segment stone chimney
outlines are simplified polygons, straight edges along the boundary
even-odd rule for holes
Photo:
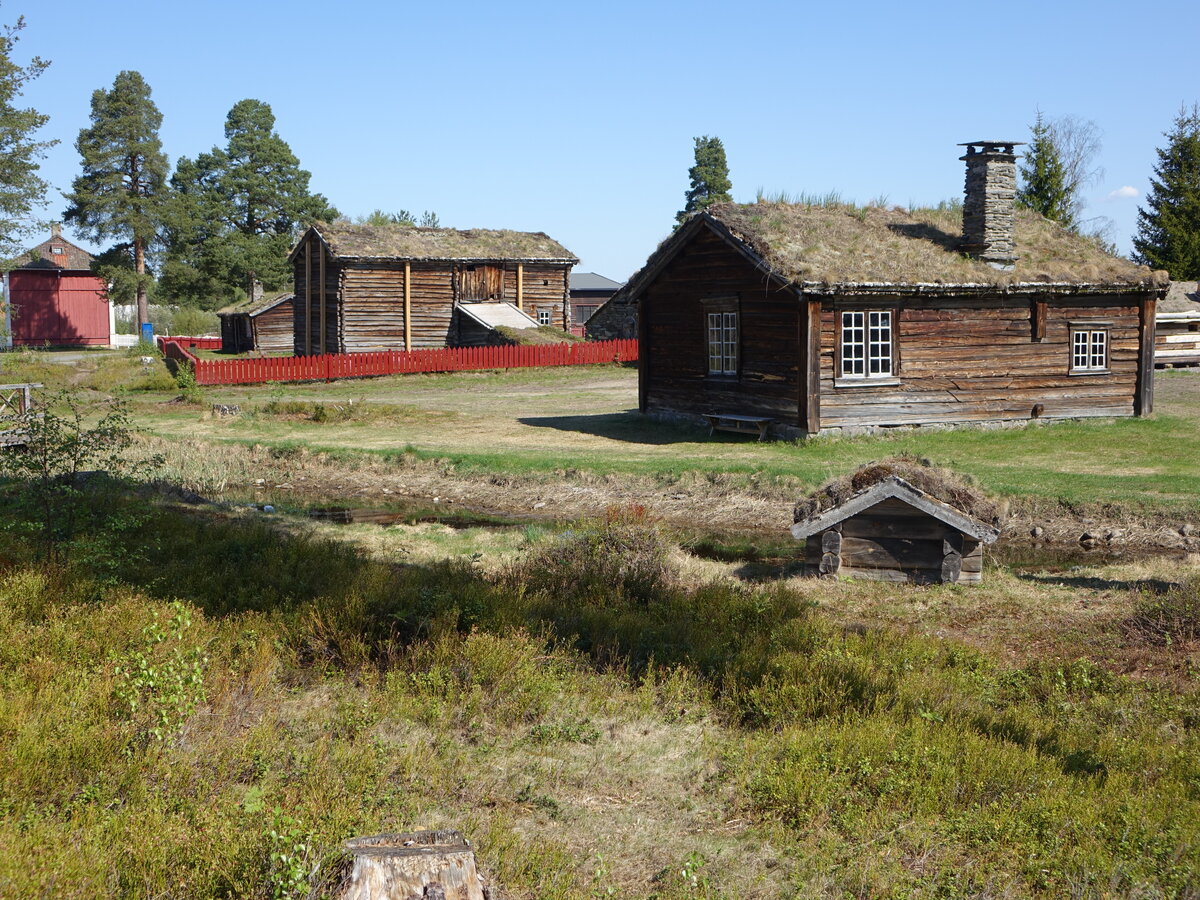
[[[61,223],[55,222],[50,224],[51,235],[52,239],[57,239],[61,238]]]
[[[263,298],[263,288],[261,282],[258,281],[255,273],[250,272],[248,282],[248,297],[251,304],[256,304]]]
[[[961,160],[966,162],[965,193],[963,211],[963,235],[960,249],[998,269],[1011,269],[1017,259],[1014,232],[1014,211],[1016,187],[1016,155],[1013,148],[1021,142],[1003,141],[976,141],[958,145],[968,148]]]

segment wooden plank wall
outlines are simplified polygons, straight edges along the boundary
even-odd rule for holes
[[[310,235],[304,247],[294,260],[293,354],[299,355],[346,352],[341,344],[338,296],[342,268],[328,253],[321,241]],[[321,320],[321,275],[324,271],[324,348],[322,348]]]
[[[1193,315],[1178,314],[1172,315],[1159,315],[1156,322],[1155,365],[1159,367],[1200,365],[1200,313]]]
[[[289,352],[293,350],[294,332],[294,301],[285,301],[252,318],[254,331],[254,349],[266,352]]]
[[[337,332],[327,351],[342,353],[365,352],[405,348],[404,296],[405,292],[405,265],[403,260],[337,265],[327,262],[327,292],[333,305],[327,312],[327,319],[337,319]],[[415,349],[454,346],[460,342],[457,320],[453,313],[455,301],[488,299],[516,303],[516,262],[493,265],[413,262],[408,268],[411,274],[410,297],[411,347]],[[536,308],[549,306],[556,322],[565,328],[565,302],[569,266],[524,264],[525,309],[536,318]],[[303,322],[304,302],[301,292],[305,265],[302,253],[296,262],[297,305],[296,322]],[[296,353],[302,353],[303,324],[297,326]],[[335,269],[341,281],[330,281]]]
[[[552,325],[565,329],[569,327],[569,266],[532,263],[523,263],[523,276],[522,306],[524,311],[536,320],[538,310],[550,311]],[[505,300],[516,304],[516,264],[510,264],[505,271]]]
[[[822,574],[895,582],[980,584],[982,578],[983,544],[893,497],[845,521],[830,532],[809,537],[805,546],[806,571],[811,575]]]
[[[802,352],[798,339],[799,305],[795,291],[777,289],[744,258],[711,232],[703,231],[659,274],[641,301],[641,351],[645,366],[644,408],[670,410],[699,414],[718,413],[766,416],[784,424],[799,425],[799,377]],[[705,297],[737,296],[739,300],[740,378],[708,376],[708,349],[705,310],[700,301]]]
[[[1129,416],[1135,413],[1139,343],[1139,296],[1087,296],[1046,299],[1044,339],[1034,341],[1038,305],[1025,297],[997,296],[980,298],[955,297],[900,301],[897,338],[900,350],[899,385],[835,387],[837,310],[833,301],[823,301],[820,376],[821,427],[912,425],[1030,419],[1039,404],[1042,417]],[[1110,331],[1110,371],[1106,374],[1070,375],[1070,322],[1102,322]],[[855,308],[887,308],[887,300],[876,304],[858,304]]]

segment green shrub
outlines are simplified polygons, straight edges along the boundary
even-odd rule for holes
[[[173,314],[171,325],[173,334],[188,336],[199,336],[219,332],[220,324],[218,316],[212,312],[189,307],[180,307]]]

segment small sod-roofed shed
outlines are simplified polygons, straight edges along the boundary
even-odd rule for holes
[[[291,290],[255,296],[217,311],[221,326],[222,351],[228,353],[241,353],[251,351],[292,353],[294,344],[294,294]]]
[[[1159,305],[1156,318],[1155,364],[1159,367],[1190,366],[1200,365],[1200,283],[1192,282],[1172,282],[1165,298]]]
[[[569,272],[578,259],[564,247],[543,233],[477,229],[463,230],[396,225],[378,226],[318,223],[307,230],[291,253],[295,284],[294,351],[297,355],[453,346],[479,342],[473,332],[478,321],[459,315],[459,304],[509,303],[539,324],[567,329],[570,321]]]
[[[999,537],[998,529],[942,501],[896,475],[888,475],[829,508],[814,512],[798,506],[797,519],[791,530],[794,538],[806,540],[806,574],[829,576],[843,576],[894,582],[979,584],[982,577],[983,546]]]
[[[906,426],[1019,423],[1033,419],[1145,415],[1152,409],[1155,307],[1166,289],[1166,276],[1106,253],[1094,242],[1015,204],[1016,171],[1014,142],[981,141],[968,145],[964,207],[917,210],[884,207],[774,202],[716,205],[686,221],[592,320],[625,308],[637,309],[639,348],[639,408],[662,417],[748,416],[770,419],[774,433],[788,437]]]

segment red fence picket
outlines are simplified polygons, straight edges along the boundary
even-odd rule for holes
[[[446,372],[531,367],[581,365],[637,361],[639,344],[636,339],[599,342],[567,343],[526,346],[489,346],[469,348],[437,348],[405,352],[393,350],[349,354],[221,360],[199,360],[187,348],[208,349],[221,346],[218,338],[158,338],[159,345],[167,358],[187,362],[193,367],[198,385],[220,385],[288,381],[310,381],[422,372]]]

